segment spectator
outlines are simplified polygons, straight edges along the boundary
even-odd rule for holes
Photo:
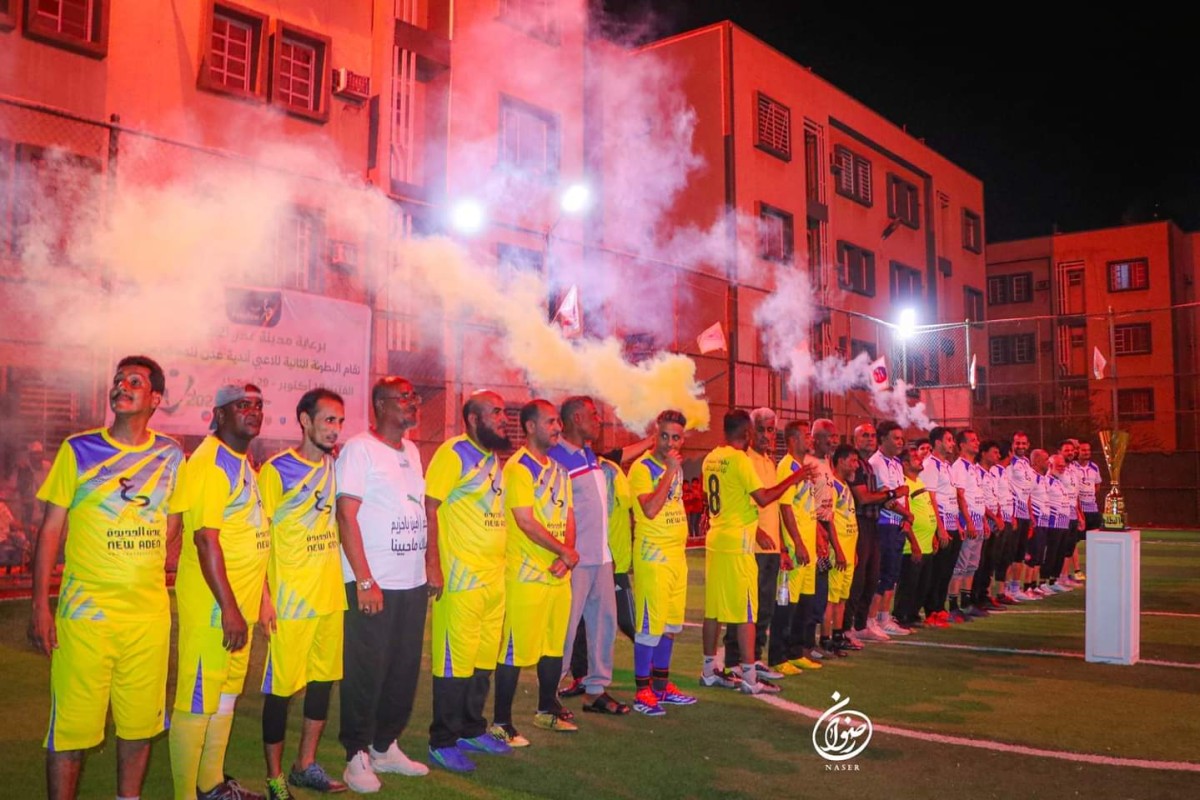
[[[687,520],[689,538],[696,538],[702,535],[701,520],[705,510],[706,498],[699,477],[695,477],[684,483],[683,498]]]

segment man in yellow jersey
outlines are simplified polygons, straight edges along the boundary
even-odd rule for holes
[[[316,387],[302,395],[295,412],[303,434],[299,444],[270,458],[260,469],[259,480],[264,510],[271,527],[271,553],[259,622],[270,642],[262,682],[264,696],[262,721],[268,800],[290,799],[289,784],[322,792],[345,792],[346,784],[330,777],[316,760],[317,746],[326,723],[333,682],[342,678],[343,621],[346,599],[342,578],[336,519],[333,511],[336,494],[333,452],[345,417],[343,398],[331,390]],[[302,731],[298,755],[285,779],[281,768],[289,700],[302,689],[305,693]]]
[[[221,386],[214,397],[213,434],[205,438],[189,458],[186,469],[187,508],[183,515],[185,528],[176,583],[179,628],[176,692],[170,735],[171,760],[176,800],[257,800],[263,796],[248,791],[224,775],[224,759],[231,732],[236,701],[243,688],[250,654],[249,627],[258,621],[270,550],[270,530],[263,512],[256,475],[245,454],[263,422],[263,395],[257,386],[246,384]]]
[[[634,709],[649,716],[663,716],[663,705],[689,705],[695,703],[695,698],[680,691],[669,679],[674,636],[682,631],[686,602],[687,577],[686,546],[688,527],[683,498],[682,460],[680,452],[684,439],[687,419],[678,410],[665,410],[657,416],[654,449],[636,460],[630,470],[629,486],[633,501],[635,546],[633,558],[634,582],[634,672],[637,687]]]
[[[429,547],[425,555],[429,589],[433,597],[431,651],[433,682],[433,719],[430,727],[429,750],[432,762],[451,771],[468,772],[475,768],[466,752],[505,754],[525,741],[507,741],[508,733],[496,727],[490,736],[484,710],[499,647],[504,615],[504,575],[506,536],[498,451],[511,447],[505,428],[504,401],[497,393],[482,390],[471,395],[462,407],[464,433],[443,443],[435,453],[427,469],[425,506],[429,527]]]
[[[110,427],[75,434],[65,439],[36,497],[46,504],[34,554],[30,637],[37,649],[51,658],[51,711],[46,746],[47,795],[54,800],[75,797],[85,751],[103,742],[110,698],[117,739],[117,797],[139,798],[148,763],[151,739],[163,731],[171,620],[165,580],[166,541],[178,534],[183,503],[183,451],[176,442],[147,428],[165,390],[164,370],[147,356],[128,356],[118,363],[108,395],[114,421]],[[51,612],[49,598],[51,577],[62,535],[70,526],[56,614]]]
[[[923,625],[918,616],[921,604],[928,592],[933,575],[934,554],[937,544],[938,517],[935,499],[920,477],[923,469],[923,461],[918,447],[909,445],[902,458],[906,484],[908,488],[909,510],[913,516],[912,529],[918,548],[914,551],[910,542],[905,543],[902,560],[901,577],[895,596],[893,615],[899,622],[910,627]]]
[[[818,534],[813,478],[817,472],[816,460],[809,454],[809,428],[806,421],[792,420],[785,427],[786,454],[778,466],[776,479],[781,480],[794,472],[807,470],[809,476],[786,493],[779,503],[782,526],[786,533],[786,558],[779,576],[779,600],[772,620],[768,662],[774,670],[786,675],[797,675],[804,669],[821,669],[820,661],[810,657],[815,644],[813,636],[823,614],[828,590],[828,572],[817,572]],[[823,547],[827,554],[827,540]]]
[[[758,529],[766,538],[760,540],[771,544],[759,543],[757,535],[754,549],[758,580],[758,599],[753,659],[759,676],[774,680],[784,677],[784,673],[774,670],[763,661],[772,619],[774,615],[781,562],[781,547],[780,502],[775,502],[761,509],[758,518]],[[769,408],[761,407],[750,411],[752,426],[751,444],[746,452],[764,485],[775,483],[777,474],[777,464],[774,458],[776,434],[776,414]],[[727,626],[724,641],[726,663],[751,660],[748,653],[742,660],[736,637],[736,626]]]
[[[754,544],[769,547],[769,540],[758,527],[759,509],[777,501],[804,477],[804,472],[796,472],[770,488],[765,487],[746,452],[750,444],[752,425],[749,413],[737,408],[726,413],[723,426],[726,444],[713,450],[705,457],[702,468],[702,482],[707,495],[710,526],[706,540],[705,615],[703,626],[703,656],[702,686],[736,688],[746,693],[779,692],[778,686],[758,677],[755,664],[747,659],[753,654],[758,588]],[[739,649],[743,655],[740,676],[716,667],[717,640],[721,623],[738,625]]]
[[[528,442],[508,459],[503,470],[504,504],[507,525],[505,611],[496,676],[495,723],[516,735],[512,725],[512,705],[522,667],[536,665],[539,685],[537,711],[533,722],[537,727],[562,732],[576,731],[572,713],[560,705],[556,691],[562,672],[562,661],[571,603],[570,572],[579,561],[575,540],[571,483],[565,469],[547,454],[558,441],[562,429],[557,409],[545,400],[532,400],[521,409],[519,421]]]
[[[834,631],[834,649],[845,649],[838,639],[844,640],[844,619],[851,592],[859,532],[855,499],[850,484],[860,467],[858,451],[848,443],[837,447],[830,457],[834,478],[831,485],[833,500],[832,528],[834,532],[835,563],[829,574],[829,606],[826,612],[825,625]]]
[[[420,673],[428,600],[426,578],[427,526],[421,456],[416,444],[405,434],[417,424],[420,398],[409,381],[400,376],[384,376],[372,386],[373,427],[352,437],[343,445],[336,464],[338,525],[342,548],[342,576],[346,596],[339,738],[347,756],[342,778],[354,792],[368,793],[380,790],[379,772],[418,777],[429,774],[429,767],[408,757],[396,742],[411,718]]]

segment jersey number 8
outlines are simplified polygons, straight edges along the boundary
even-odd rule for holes
[[[721,508],[721,503],[719,494],[720,486],[719,477],[715,474],[711,474],[708,479],[708,484],[707,491],[708,509],[710,516],[715,516],[719,515]]]

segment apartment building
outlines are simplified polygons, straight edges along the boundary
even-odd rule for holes
[[[1167,452],[1197,450],[1196,378],[1199,370],[1196,335],[1195,235],[1183,232],[1169,220],[990,244],[987,253],[987,350],[991,376],[976,413],[1003,434],[1024,426],[1052,443],[1063,435],[1093,436],[1095,431],[1114,422],[1131,433],[1135,450]]]
[[[844,428],[879,416],[863,392],[797,392],[789,390],[787,377],[769,367],[754,321],[755,310],[774,289],[774,269],[808,269],[817,316],[811,340],[815,357],[887,356],[894,376],[906,378],[935,419],[963,423],[971,416],[967,372],[970,344],[963,325],[901,355],[891,331],[862,315],[895,324],[901,309],[913,310],[919,325],[984,319],[984,212],[982,183],[920,140],[738,26],[725,22],[647,45],[632,57],[658,57],[677,66],[689,102],[697,113],[695,142],[704,164],[681,193],[670,215],[675,225],[707,228],[727,214],[757,223],[732,229],[730,246],[696,271],[693,282],[717,279],[723,291],[701,293],[676,344],[681,351],[696,354],[695,335],[719,319],[731,334],[727,359],[699,358],[716,419],[728,406],[774,406],[787,417],[831,416]]]

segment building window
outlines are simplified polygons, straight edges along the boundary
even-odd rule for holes
[[[793,215],[763,203],[760,203],[759,226],[759,256],[764,259],[779,262],[791,262],[794,254],[794,230]]]
[[[331,41],[329,37],[302,29],[283,22],[278,22],[275,35],[272,86],[273,101],[281,106],[289,113],[322,122],[327,121],[329,116],[330,49]]]
[[[1032,301],[1033,282],[1032,273],[1021,273],[1017,274],[994,276],[988,278],[988,305],[992,306],[1016,303],[1026,303]]]
[[[1150,388],[1138,388],[1134,389],[1118,389],[1118,412],[1121,417],[1128,420],[1153,420],[1155,415],[1154,391]]]
[[[791,161],[790,108],[758,91],[757,96],[757,120],[755,142],[757,148],[786,161]]]
[[[919,197],[918,188],[914,185],[893,174],[889,173],[887,177],[888,201],[888,216],[914,229],[919,228]]]
[[[840,240],[837,244],[837,256],[839,276],[839,287],[866,296],[875,296],[875,253]]]
[[[995,366],[1029,364],[1035,363],[1037,343],[1035,333],[991,336],[989,340],[989,364]]]
[[[101,58],[107,53],[109,0],[25,0],[25,32],[29,37],[60,46],[90,56]],[[13,8],[1,16],[15,16]],[[8,6],[16,0],[9,0]]]
[[[201,89],[249,97],[262,97],[264,93],[263,60],[266,40],[267,18],[251,10],[224,3],[215,3],[204,35],[208,50],[201,62],[198,84]]]
[[[500,0],[499,18],[529,35],[551,44],[559,44],[559,34],[553,0]]]
[[[1132,260],[1108,262],[1108,288],[1110,292],[1141,290],[1148,289],[1148,262],[1146,258]]]
[[[839,350],[847,360],[854,360],[859,356],[865,354],[868,360],[874,362],[877,358],[877,348],[875,343],[865,340],[854,338],[839,337],[838,344]]]
[[[892,302],[912,303],[921,301],[922,293],[922,279],[921,272],[917,269],[892,260],[890,267],[890,294]]]
[[[838,193],[865,205],[872,206],[872,165],[870,161],[843,146],[836,146],[834,153],[834,163],[833,168],[837,178],[836,183]]]
[[[823,203],[823,189],[822,185],[823,173],[821,169],[822,155],[820,128],[813,123],[806,120],[804,130],[805,165],[806,187],[806,200]]]
[[[500,116],[500,163],[532,176],[551,178],[557,174],[559,167],[559,142],[557,118],[551,113],[511,98],[505,97],[501,99]]]
[[[1118,355],[1150,354],[1152,350],[1151,325],[1147,323],[1116,325],[1114,329],[1114,351]]]
[[[497,259],[502,268],[509,273],[528,273],[541,274],[544,269],[544,255],[541,251],[505,243],[498,243],[497,248]]]
[[[322,256],[325,252],[325,223],[323,214],[318,210],[306,207],[296,207],[281,223],[277,237],[276,260],[276,281],[279,286],[315,293],[324,292],[326,265],[325,260]]]
[[[962,237],[964,249],[976,253],[982,253],[982,221],[980,215],[964,208],[963,213],[962,227],[963,231]]]
[[[964,287],[964,312],[968,320],[974,322],[980,322],[984,321],[984,296],[982,292],[976,289],[969,287]]]

